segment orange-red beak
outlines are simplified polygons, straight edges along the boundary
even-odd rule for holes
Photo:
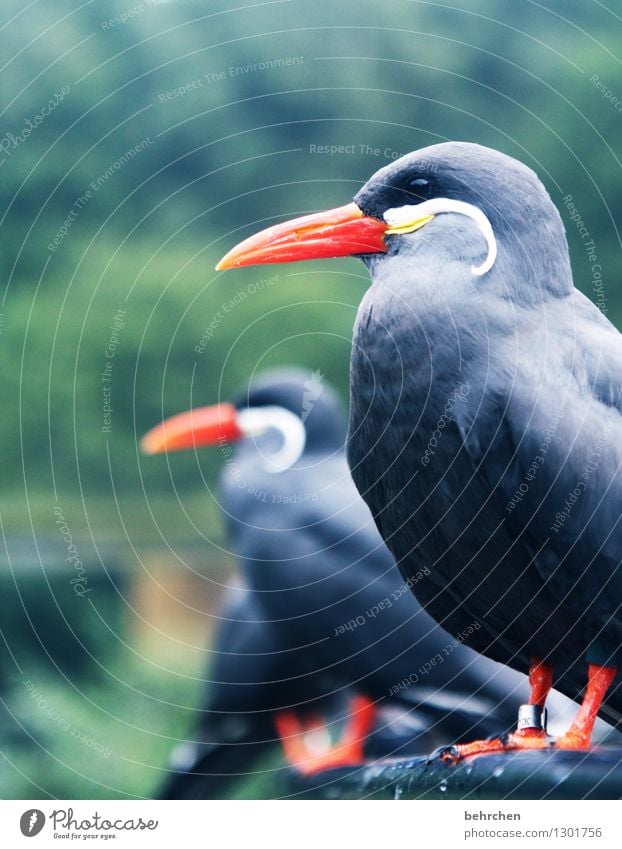
[[[231,250],[216,266],[216,270],[259,264],[291,262],[302,260],[387,252],[387,248],[383,237],[388,226],[385,222],[365,215],[354,202],[335,209],[304,216],[270,227],[246,239]]]
[[[245,436],[244,432],[238,425],[236,408],[227,402],[188,411],[169,418],[149,431],[142,439],[140,445],[143,452],[150,455],[154,454],[235,441]]]

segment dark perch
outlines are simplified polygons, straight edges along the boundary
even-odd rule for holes
[[[476,800],[513,799],[600,799],[609,800],[622,798],[622,748],[603,748],[586,753],[556,750],[526,751],[471,757],[455,765],[444,763],[437,754],[429,757],[380,762],[359,768],[352,767],[328,770],[311,777],[294,776],[291,782],[292,792],[309,798],[332,799],[453,799]]]

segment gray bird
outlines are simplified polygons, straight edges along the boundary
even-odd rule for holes
[[[422,561],[430,565],[430,575],[413,587],[419,600],[439,623],[455,635],[477,625],[468,644],[487,656],[531,675],[532,694],[516,733],[504,744],[514,747],[551,745],[544,728],[543,708],[552,683],[576,701],[581,698],[587,667],[587,688],[573,725],[556,743],[567,748],[587,748],[597,712],[619,724],[622,719],[622,690],[617,674],[622,658],[622,405],[622,337],[596,306],[574,287],[564,229],[559,213],[534,171],[506,155],[475,144],[451,142],[420,149],[377,171],[347,206],[277,225],[235,247],[217,268],[330,256],[359,255],[371,272],[372,284],[360,306],[354,328],[348,454],[352,476],[406,579]],[[505,745],[496,741],[459,752],[485,751]]]
[[[287,368],[260,373],[232,403],[220,403],[173,416],[151,430],[140,443],[147,455],[217,445],[223,462],[219,492],[229,544],[237,562],[243,585],[227,598],[216,632],[196,744],[184,744],[174,752],[173,771],[161,794],[165,798],[212,798],[225,796],[236,779],[249,772],[280,735],[289,761],[306,774],[370,757],[421,754],[448,742],[469,740],[473,734],[500,734],[513,726],[522,678],[464,648],[465,638],[451,639],[420,607],[399,574],[351,480],[344,452],[346,420],[339,398],[323,378],[301,369]],[[332,747],[329,732],[344,728]],[[427,570],[420,563],[419,578]]]

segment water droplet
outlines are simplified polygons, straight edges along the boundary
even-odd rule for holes
[[[396,785],[394,791],[394,800],[398,800],[401,798],[402,794],[402,788],[398,785]]]
[[[496,768],[495,769],[492,774],[494,778],[500,778],[502,775],[504,771],[504,766],[500,766]]]
[[[439,788],[440,792],[444,793],[447,791],[448,785],[447,780],[443,779],[439,784]]]

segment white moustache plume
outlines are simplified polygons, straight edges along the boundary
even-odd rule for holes
[[[494,265],[497,255],[497,244],[493,229],[487,216],[477,207],[466,202],[445,198],[433,198],[415,205],[406,205],[401,207],[389,209],[384,213],[383,218],[390,228],[387,235],[411,232],[422,226],[437,215],[445,213],[455,213],[467,216],[474,221],[487,244],[488,252],[485,261],[480,265],[471,267],[473,274],[480,276],[488,272]]]

